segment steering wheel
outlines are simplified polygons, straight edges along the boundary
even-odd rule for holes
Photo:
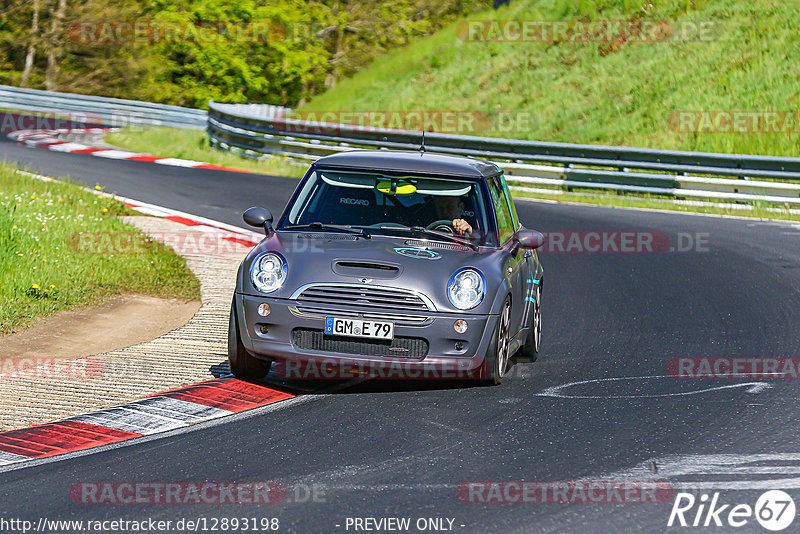
[[[426,226],[426,229],[440,231],[448,233],[454,236],[455,232],[451,220],[444,219],[435,221]]]

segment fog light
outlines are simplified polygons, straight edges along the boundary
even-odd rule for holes
[[[468,326],[466,321],[461,319],[455,321],[454,326],[454,330],[459,333],[462,334],[467,331]]]
[[[260,333],[263,334],[267,334],[269,333],[269,329],[268,326],[265,325],[261,325],[260,328]]]
[[[268,303],[263,303],[259,305],[258,310],[258,314],[263,317],[267,316],[271,313],[271,309]]]

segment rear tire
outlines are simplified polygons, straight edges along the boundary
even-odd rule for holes
[[[241,340],[238,324],[235,301],[235,298],[231,306],[228,337],[228,357],[230,369],[233,375],[240,379],[251,380],[255,380],[265,377],[269,372],[272,362],[259,359],[251,355],[245,348]]]
[[[536,286],[536,293],[531,322],[526,340],[524,344],[519,350],[519,356],[526,361],[533,362],[537,360],[541,345],[541,335],[542,331],[541,320],[541,308],[542,288],[541,283]]]
[[[497,385],[501,384],[504,375],[508,367],[510,356],[509,352],[511,303],[510,297],[506,297],[498,319],[497,326],[488,347],[487,352],[481,371],[481,376],[480,380],[483,385]]]

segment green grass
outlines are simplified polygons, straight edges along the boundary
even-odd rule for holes
[[[648,43],[644,42],[606,43],[466,42],[459,38],[459,27],[456,23],[431,37],[385,55],[355,75],[309,101],[302,111],[450,110],[486,113],[490,119],[487,130],[466,133],[533,140],[631,146],[698,151],[800,156],[800,135],[781,133],[678,133],[668,126],[673,111],[751,110],[800,111],[800,85],[796,71],[800,58],[800,13],[796,3],[782,0],[666,0],[655,2],[596,0],[515,0],[509,7],[473,16],[469,19],[564,20],[626,19],[667,20],[681,23],[711,21],[714,25],[711,39]],[[529,121],[505,128],[498,123],[502,113],[512,110]]]
[[[25,327],[35,317],[51,315],[66,309],[99,304],[109,296],[126,293],[183,299],[199,299],[199,282],[187,266],[184,259],[165,247],[151,242],[133,226],[124,223],[117,216],[127,214],[126,206],[107,195],[94,195],[71,183],[41,181],[21,174],[12,166],[0,163],[0,335],[6,335]],[[79,232],[98,232],[133,233],[141,247],[133,254],[88,253],[76,246]]]
[[[278,156],[255,159],[216,149],[210,146],[207,135],[204,131],[162,127],[145,129],[132,127],[108,134],[103,139],[112,145],[128,150],[163,157],[171,157],[205,162],[217,165],[236,168],[263,174],[296,177],[302,177],[309,166],[293,164],[287,158]]]

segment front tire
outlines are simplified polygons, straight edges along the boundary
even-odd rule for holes
[[[536,293],[530,328],[524,345],[519,349],[519,356],[527,361],[534,362],[537,360],[541,345],[541,337],[542,331],[541,314],[542,310],[541,306],[542,290],[541,283],[536,286]]]
[[[233,375],[240,379],[251,380],[255,380],[265,377],[269,372],[272,362],[259,359],[251,355],[245,348],[241,340],[238,324],[235,301],[235,297],[231,307],[228,337],[228,358],[230,369]]]
[[[511,302],[510,297],[506,297],[498,321],[497,326],[490,342],[481,372],[481,382],[485,385],[500,385],[508,367],[509,359]]]

